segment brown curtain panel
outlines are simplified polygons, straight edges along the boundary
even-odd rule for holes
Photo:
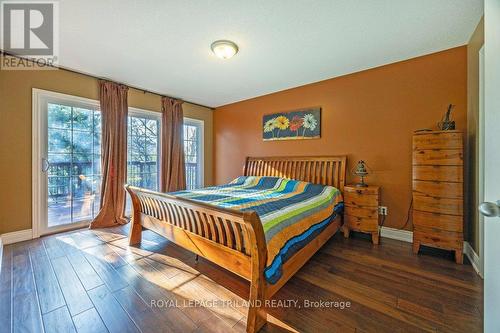
[[[126,181],[127,169],[127,127],[128,105],[127,99],[128,87],[116,83],[99,80],[102,135],[101,146],[101,166],[102,174],[100,211],[90,226],[90,228],[96,228],[113,226],[128,223],[124,217],[125,201],[125,193],[124,186]]]
[[[183,143],[183,116],[182,101],[166,97],[162,97],[162,112],[163,110],[161,133],[162,131],[161,148],[161,192],[169,192],[186,189],[184,150]]]

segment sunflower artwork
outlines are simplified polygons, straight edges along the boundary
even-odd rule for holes
[[[321,120],[321,108],[311,108],[273,114],[263,116],[263,141],[281,140],[310,139],[320,138]]]

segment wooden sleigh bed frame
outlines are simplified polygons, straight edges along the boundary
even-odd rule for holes
[[[257,332],[266,322],[265,300],[270,299],[309,259],[340,228],[341,222],[338,217],[309,243],[291,257],[282,267],[282,277],[274,284],[269,284],[263,276],[267,258],[267,248],[262,224],[258,215],[252,211],[243,212],[231,209],[223,209],[208,204],[126,185],[126,189],[131,196],[133,207],[132,224],[129,237],[130,245],[140,243],[142,228],[152,230],[180,246],[250,281],[249,309],[247,323],[247,332]],[[261,158],[247,157],[242,175],[249,176],[276,176],[336,187],[342,192],[345,184],[346,156],[326,156],[322,157],[267,157]]]

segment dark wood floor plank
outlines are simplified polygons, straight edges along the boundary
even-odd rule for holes
[[[158,284],[158,280],[149,281],[128,265],[120,268],[118,270],[140,297],[146,305],[150,306],[166,327],[170,327],[174,330],[182,332],[188,332],[196,328],[195,321],[204,318],[208,318],[210,315],[209,311],[203,308],[194,307],[192,308],[184,308],[184,299],[175,293],[163,288]]]
[[[46,251],[50,259],[52,259],[64,256],[69,253],[73,252],[78,249],[75,247],[70,244],[72,243],[64,242],[60,239],[65,236],[52,235],[41,238],[45,246]]]
[[[115,268],[115,269],[127,264],[127,262],[115,251],[109,245],[105,244],[99,244],[101,245],[94,246],[86,249],[86,253],[90,254],[99,258],[103,260]]]
[[[0,322],[7,333],[11,331],[12,323],[12,314],[11,310],[12,304],[12,273],[13,269],[12,260],[12,246],[4,246],[1,260],[2,260],[0,275]]]
[[[176,332],[185,332],[185,330],[176,330],[171,322],[162,321],[162,317],[158,316],[143,300],[134,290],[133,288],[129,286],[113,293],[113,294],[122,307],[132,319],[136,325],[138,327],[144,332],[161,333],[165,331]]]
[[[89,295],[93,302],[98,313],[103,321],[109,332],[114,333],[131,333],[140,332],[125,310],[119,304],[105,285],[104,285],[89,291]]]
[[[77,275],[86,290],[89,290],[99,286],[103,285],[104,283],[91,265],[87,260],[82,252],[78,252],[72,253],[67,256],[69,261]]]
[[[137,254],[130,250],[130,248],[123,249],[123,248],[115,246],[111,244],[108,244],[109,248],[113,251],[117,253],[125,262],[129,263],[140,259],[144,257],[142,256]]]
[[[85,253],[85,257],[111,292],[113,292],[126,287],[128,284],[116,271],[104,258],[105,254],[100,254],[95,252],[93,253]]]
[[[62,332],[67,333],[71,333],[76,332],[72,319],[66,306],[65,306],[43,315],[43,319],[45,331],[45,333],[60,333]]]
[[[13,303],[12,313],[13,313],[12,323],[14,333],[19,332],[43,332],[43,326],[42,319],[39,307],[38,302],[37,296],[35,292],[30,292],[14,296]]]
[[[17,255],[13,257],[12,296],[12,328],[13,332],[39,332],[43,330],[42,318],[38,301],[29,252],[28,247],[23,247],[23,251],[19,246],[16,251]]]
[[[91,233],[103,241],[108,243],[119,239],[125,238],[127,237],[126,233],[122,232],[121,229],[117,229],[109,228],[105,230],[94,229],[90,230],[87,232]]]
[[[36,293],[36,289],[34,281],[30,258],[28,252],[22,254],[18,254],[13,257],[13,294],[14,296],[19,295],[30,293]]]
[[[107,333],[108,331],[102,320],[96,310],[92,308],[77,315],[73,317],[73,321],[75,326],[78,333]]]
[[[44,244],[42,240],[43,239],[38,238],[31,241],[30,240],[29,247],[29,251],[31,258],[36,258],[40,256],[46,256],[47,254]]]
[[[44,255],[39,255],[41,256],[32,257],[32,264],[39,301],[42,314],[52,311],[65,305],[65,301],[54,273],[49,258]]]
[[[74,316],[93,307],[92,303],[87,295],[85,289],[81,283],[66,256],[64,256],[52,259],[52,265],[68,307],[71,316]]]
[[[85,230],[85,231],[78,232],[70,234],[70,236],[73,240],[79,250],[100,245],[105,243],[98,237],[94,234],[87,231],[89,230]]]

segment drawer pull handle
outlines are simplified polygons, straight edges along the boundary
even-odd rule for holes
[[[359,194],[362,194],[362,191],[361,190],[357,190],[355,191]]]

